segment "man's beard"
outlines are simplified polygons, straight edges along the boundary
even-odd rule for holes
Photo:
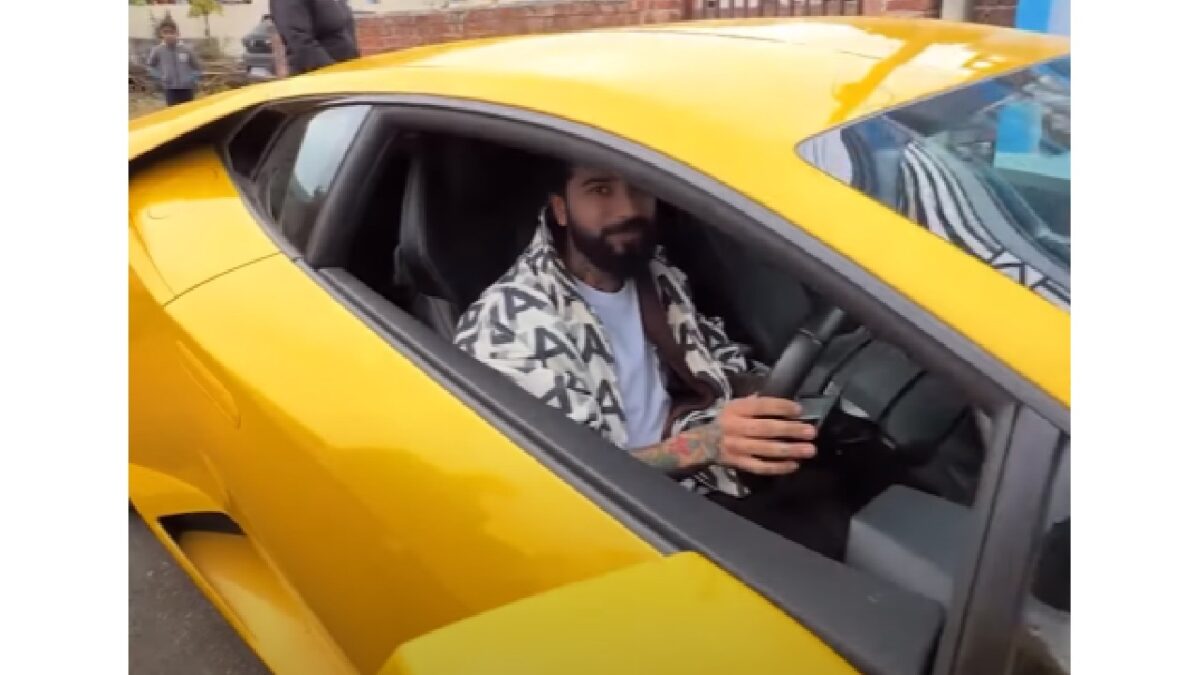
[[[569,213],[566,228],[571,245],[593,265],[598,269],[621,279],[629,279],[647,267],[656,247],[657,230],[654,221],[643,217],[634,217],[606,227],[598,234],[593,234],[584,230],[578,226]],[[622,251],[616,250],[609,238],[615,235],[639,231],[640,235],[636,241],[626,244]]]

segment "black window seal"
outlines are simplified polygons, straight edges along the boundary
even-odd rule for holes
[[[284,255],[293,260],[301,259],[301,249],[285,235],[280,224],[271,219],[263,210],[255,190],[255,180],[265,158],[271,154],[284,130],[303,116],[325,108],[342,106],[344,98],[319,95],[288,98],[254,106],[234,115],[232,123],[217,143],[220,160],[232,182],[240,199],[259,226]],[[250,175],[235,171],[229,149],[231,142],[253,117],[265,111],[282,112],[286,117],[273,134]],[[359,135],[363,132],[360,126]]]
[[[1063,433],[1031,408],[1013,406],[997,419],[997,433],[1009,436],[1003,445],[993,444],[996,451],[988,459],[974,515],[980,521],[973,531],[974,541],[955,586],[956,592],[947,616],[947,625],[933,670],[933,675],[964,674],[1002,671],[1009,659],[1018,629],[1029,576],[1029,568],[1043,531],[1043,513],[1049,485],[1061,454]]]
[[[759,249],[780,258],[780,265],[805,271],[806,283],[827,297],[837,298],[838,304],[881,336],[894,341],[916,359],[943,373],[991,412],[1014,400],[1029,406],[1069,433],[1069,410],[1055,399],[892,287],[786,219],[708,175],[663,154],[593,127],[527,110],[470,100],[422,95],[355,95],[338,99],[337,104],[367,103],[380,106],[383,116],[410,130],[443,132],[494,141],[541,154],[567,155],[610,165],[681,208],[706,215],[707,222],[733,236],[748,240]]]
[[[627,454],[615,451],[609,442],[542,403],[498,373],[462,351],[340,267],[316,270],[303,261],[296,262],[302,269],[399,352],[561,478],[664,554],[680,551],[697,551],[739,579],[806,627],[860,671],[872,675],[920,675],[927,672],[942,624],[943,612],[939,603],[825,558],[757,526],[649,469]]]
[[[334,198],[341,193],[335,187],[346,182],[340,179],[344,175],[351,182],[361,178],[363,173],[371,168],[355,160],[366,154],[370,143],[376,136],[380,122],[377,108],[369,105],[361,106],[350,104],[321,106],[307,111],[303,116],[310,122],[325,111],[341,108],[365,107],[366,111],[352,138],[346,147],[332,176],[325,192],[312,201],[313,216],[304,222],[290,225],[281,222],[278,226],[286,237],[300,252],[305,249],[314,230],[330,218],[329,214],[352,206]],[[323,227],[328,228],[330,224],[326,223]],[[327,208],[336,205],[337,209]]]
[[[333,181],[315,218],[301,245],[304,259],[316,268],[348,266],[350,253],[367,200],[371,198],[370,191],[378,187],[371,178],[395,152],[404,152],[405,142],[385,120],[381,108],[373,107],[343,159],[338,175]],[[396,185],[395,190],[405,190],[405,185]],[[394,225],[398,233],[400,224],[398,218]]]

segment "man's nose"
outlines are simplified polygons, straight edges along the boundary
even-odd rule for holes
[[[614,220],[623,221],[642,215],[637,211],[637,206],[631,192],[627,186],[621,186],[614,191],[614,196],[611,207],[613,211]]]

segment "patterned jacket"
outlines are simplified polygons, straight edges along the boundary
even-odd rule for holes
[[[612,346],[597,316],[576,290],[543,222],[514,265],[462,314],[454,344],[512,380],[540,400],[599,433],[621,448],[627,444],[626,418],[617,381]],[[733,394],[740,376],[761,374],[765,368],[747,358],[744,349],[727,338],[721,320],[703,316],[695,308],[685,274],[666,261],[660,246],[651,262],[649,275],[637,281],[647,335],[656,348],[672,400],[672,408],[664,438],[712,420]],[[740,497],[747,492],[732,472],[722,467],[711,467],[682,480],[684,485],[701,492],[716,490]]]

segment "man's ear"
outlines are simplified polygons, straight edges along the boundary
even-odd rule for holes
[[[565,200],[561,195],[555,194],[550,195],[550,206],[555,222],[560,226],[565,226],[567,223],[567,213]]]

